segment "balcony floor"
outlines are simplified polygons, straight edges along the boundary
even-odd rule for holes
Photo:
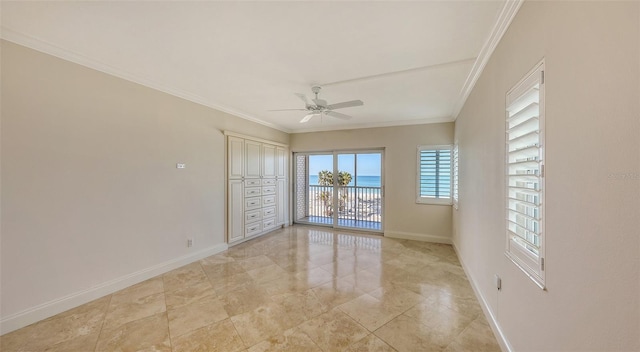
[[[381,232],[382,230],[381,222],[360,220],[349,219],[345,219],[339,218],[338,221],[337,226],[342,227],[375,231]],[[304,218],[298,219],[297,222],[304,223],[312,224],[333,225],[333,217],[313,216],[309,216]]]

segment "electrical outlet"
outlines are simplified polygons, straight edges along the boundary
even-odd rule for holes
[[[193,239],[188,239],[187,242],[187,247],[192,247],[193,245]]]
[[[186,164],[182,163],[177,163],[176,166],[178,169],[184,169],[186,166]]]

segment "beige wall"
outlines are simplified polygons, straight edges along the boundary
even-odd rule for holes
[[[143,270],[224,245],[224,137],[221,130],[230,130],[284,143],[289,143],[289,135],[221,112],[10,43],[2,41],[2,119],[1,123],[2,197],[1,307],[3,319],[43,304],[78,293]],[[186,170],[176,170],[176,163],[186,163]],[[186,239],[194,238],[194,247],[187,248]],[[28,324],[30,317],[18,318]]]
[[[454,214],[454,241],[466,268],[514,351],[640,350],[640,247],[638,230],[640,211],[640,103],[640,2],[525,2],[493,55],[456,122],[456,135],[460,150],[460,207]],[[542,58],[546,59],[546,291],[539,289],[505,257],[504,165],[505,93]],[[502,276],[502,291],[498,293],[493,283],[493,274]]]
[[[390,236],[446,242],[451,240],[451,206],[416,204],[416,154],[418,145],[430,145],[453,144],[453,123],[435,124],[363,129],[291,134],[291,150],[296,151],[321,151],[350,149],[385,148],[385,186],[386,192],[384,216],[384,226],[385,234]]]

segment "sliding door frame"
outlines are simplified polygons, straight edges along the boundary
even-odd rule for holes
[[[338,229],[355,230],[380,234],[384,234],[385,216],[385,201],[386,197],[385,190],[385,148],[368,148],[366,149],[353,149],[335,150],[315,151],[293,152],[293,164],[297,166],[292,168],[293,176],[293,207],[294,211],[292,215],[293,223],[329,227]],[[338,182],[338,154],[380,154],[380,196],[381,200],[380,207],[380,228],[376,229],[344,226],[340,226],[338,221],[339,215],[335,209],[338,209],[339,203],[338,197],[339,187],[335,186]],[[309,186],[308,182],[310,177],[309,168],[309,156],[316,155],[333,155],[333,185],[334,183],[332,201],[333,211],[331,223],[324,223],[299,220],[297,215],[298,201],[298,174],[297,159],[300,155],[305,156],[305,192],[304,197],[305,205],[308,213],[309,200]],[[357,175],[357,156],[354,167],[354,182]]]

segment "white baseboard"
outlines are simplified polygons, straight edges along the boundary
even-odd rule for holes
[[[101,284],[36,306],[0,319],[0,334],[5,334],[18,329],[76,307],[143,281],[196,261],[221,252],[229,248],[225,242],[202,250],[197,252],[173,259],[153,266],[106,282]]]
[[[420,241],[427,242],[439,243],[448,244],[452,244],[452,240],[450,237],[429,235],[428,234],[414,233],[405,232],[397,231],[384,231],[384,237],[403,239]]]
[[[493,331],[502,350],[508,352],[512,352],[513,350],[507,338],[504,334],[493,312],[489,308],[488,304],[485,298],[482,294],[468,268],[464,262],[456,245],[454,241],[453,246],[457,256],[474,291],[476,296],[478,299],[484,313]]]

